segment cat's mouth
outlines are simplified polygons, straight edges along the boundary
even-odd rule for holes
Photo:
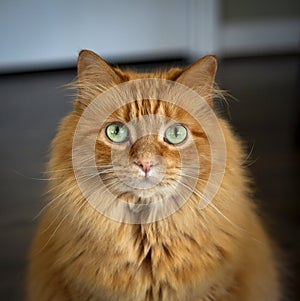
[[[155,175],[156,176],[151,175],[139,176],[129,176],[127,175],[123,177],[119,177],[119,178],[123,185],[126,185],[131,191],[142,190],[147,191],[152,190],[161,185],[163,181],[163,176]]]
[[[146,174],[143,174],[138,171],[134,170],[129,170],[117,168],[113,171],[109,175],[105,174],[102,179],[106,187],[117,196],[120,195],[126,194],[126,195],[130,194],[134,197],[146,199],[155,197],[157,195],[161,195],[167,188],[168,190],[168,185],[165,185],[166,180],[166,176],[165,172],[161,172],[158,170],[154,170]]]

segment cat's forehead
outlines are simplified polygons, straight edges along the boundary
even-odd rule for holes
[[[166,123],[172,120],[180,123],[184,122],[188,123],[193,121],[193,118],[182,108],[171,103],[167,101],[152,99],[143,99],[145,100],[133,101],[121,107],[114,111],[109,119],[121,121],[126,123],[130,122],[134,120],[146,120],[150,121],[157,120],[161,120],[161,118],[148,118],[148,116],[159,116],[164,117]]]

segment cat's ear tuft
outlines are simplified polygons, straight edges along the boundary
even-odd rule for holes
[[[91,51],[87,50],[82,50],[79,54],[77,65],[77,80],[78,96],[78,100],[76,108],[81,109],[85,107],[97,96],[104,91],[115,85],[119,84],[121,81],[121,72],[116,70],[107,63],[99,56],[95,53]]]
[[[212,55],[209,55],[202,58],[191,65],[185,69],[183,71],[176,81],[186,86],[195,90],[202,96],[211,101],[212,96],[215,78],[216,73],[217,69],[217,61],[216,57]]]
[[[77,64],[78,80],[84,82],[95,79],[94,80],[100,81],[104,84],[107,83],[119,83],[120,79],[114,69],[99,56],[95,53],[91,51],[87,50],[82,50],[79,55]]]

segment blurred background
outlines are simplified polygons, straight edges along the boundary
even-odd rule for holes
[[[208,53],[218,54],[219,59],[218,84],[236,98],[229,100],[229,107],[221,103],[215,104],[231,122],[246,144],[249,154],[249,167],[257,184],[256,192],[262,213],[272,235],[282,250],[287,300],[300,300],[300,168],[300,101],[299,97],[300,75],[300,0],[151,0],[103,1],[99,0],[73,1],[1,0],[0,5],[0,96],[1,100],[0,121],[1,144],[0,153],[0,187],[1,191],[0,210],[0,300],[23,300],[27,254],[37,221],[36,216],[42,207],[46,181],[35,179],[42,178],[50,141],[55,135],[57,124],[64,115],[72,109],[72,96],[62,86],[75,79],[77,54],[82,49],[89,49],[98,53],[109,62],[122,66],[130,66],[138,70],[146,70],[163,66],[184,66]]]

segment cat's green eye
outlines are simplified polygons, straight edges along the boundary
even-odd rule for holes
[[[167,131],[166,129],[164,140],[169,143],[175,145],[179,144],[185,141],[187,137],[188,133],[186,128],[182,125],[178,124],[174,124],[167,128]]]
[[[115,143],[121,143],[126,142],[129,138],[129,132],[128,128],[124,125],[120,123],[110,123],[106,128],[106,135],[109,139],[110,140]]]

